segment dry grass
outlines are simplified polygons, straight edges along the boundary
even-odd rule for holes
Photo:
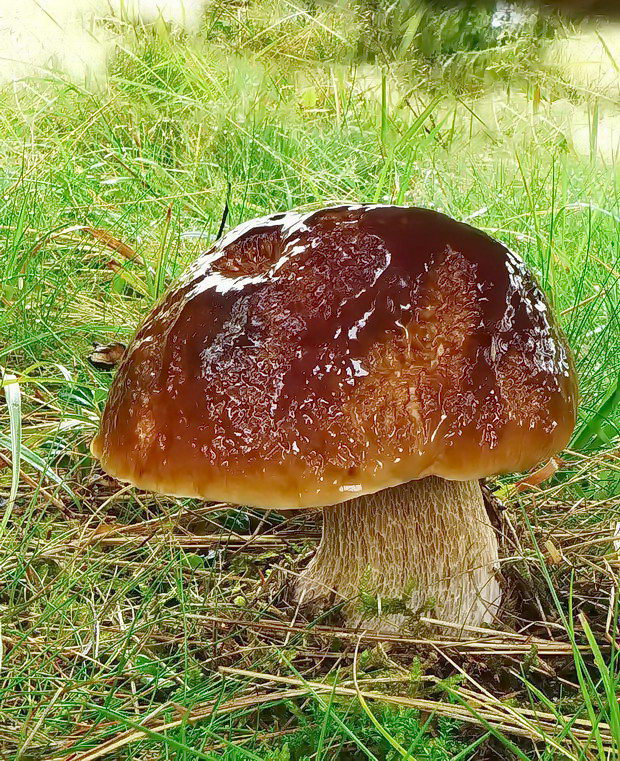
[[[4,667],[41,687],[40,699],[24,702],[23,684],[5,682],[0,737],[6,748],[31,747],[49,756],[84,761],[111,755],[147,739],[175,744],[173,729],[209,725],[225,716],[236,716],[235,743],[242,742],[243,726],[266,707],[310,701],[362,702],[365,708],[378,702],[432,716],[457,719],[492,735],[511,738],[521,747],[539,744],[570,760],[589,756],[599,742],[606,754],[618,751],[618,739],[605,721],[593,722],[580,702],[579,667],[595,672],[594,655],[584,628],[584,620],[608,660],[617,652],[616,605],[620,551],[616,521],[618,502],[576,496],[586,483],[605,478],[620,467],[620,452],[612,450],[588,457],[571,452],[554,480],[520,494],[506,483],[500,488],[505,504],[492,496],[488,504],[502,537],[505,604],[495,628],[454,632],[452,625],[423,617],[404,635],[384,636],[341,628],[336,609],[323,621],[312,621],[289,603],[288,584],[307,562],[320,535],[317,516],[242,513],[250,530],[227,529],[221,521],[235,516],[223,505],[184,504],[137,493],[86,467],[77,501],[55,488],[32,495],[37,474],[25,465],[14,515],[20,538],[9,532],[2,537],[4,600],[7,579],[25,567],[10,605],[2,605]],[[186,676],[166,667],[181,656],[192,662],[217,694],[205,700],[179,701],[174,690]],[[90,674],[87,700],[61,733],[53,730],[69,696],[84,689],[84,670]],[[65,573],[80,588],[68,611],[47,597]],[[152,591],[136,605],[128,590],[144,576]],[[27,529],[43,502],[45,531]],[[185,599],[169,598],[176,579],[186,590]],[[209,748],[227,747],[215,729]],[[165,581],[167,603],[152,589]],[[117,706],[105,709],[112,685]],[[127,501],[136,500],[132,514],[126,512]],[[278,731],[294,735],[293,725]],[[160,664],[150,673],[144,664]],[[262,735],[274,730],[266,722]]]

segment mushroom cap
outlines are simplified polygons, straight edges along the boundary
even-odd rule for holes
[[[463,481],[529,468],[566,446],[575,423],[576,381],[567,344],[554,322],[544,296],[520,258],[482,232],[430,209],[358,204],[305,213],[281,213],[244,223],[227,234],[207,253],[199,257],[143,322],[118,369],[92,450],[108,473],[139,487],[163,493],[279,509],[330,505],[428,475]]]

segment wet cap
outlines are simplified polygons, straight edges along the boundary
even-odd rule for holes
[[[140,487],[168,494],[280,509],[329,505],[429,475],[462,481],[529,468],[567,445],[575,422],[576,382],[565,340],[555,325],[545,299],[520,258],[486,234],[430,209],[358,205],[328,208],[306,214],[282,213],[241,224],[200,257],[145,320],[126,352],[113,384],[93,451],[109,474]]]

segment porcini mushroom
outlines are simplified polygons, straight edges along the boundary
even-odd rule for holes
[[[575,423],[576,383],[568,349],[542,294],[520,258],[486,234],[430,209],[354,204],[305,213],[286,212],[241,224],[200,257],[146,319],[129,346],[117,373],[92,450],[108,473],[143,489],[270,509],[325,507],[322,542],[296,587],[298,597],[323,603],[355,600],[362,586],[379,598],[403,598],[406,610],[429,609],[439,618],[475,626],[492,619],[501,595],[496,576],[498,544],[484,507],[478,479],[529,468],[566,446]],[[367,624],[385,630],[402,625],[402,612]],[[350,624],[361,618],[353,601],[344,608]]]

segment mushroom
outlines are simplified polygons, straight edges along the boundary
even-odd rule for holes
[[[397,629],[419,609],[461,625],[479,625],[492,619],[500,599],[497,540],[485,510],[478,479],[530,468],[566,446],[575,423],[576,383],[569,351],[542,293],[520,258],[482,232],[429,209],[376,205],[348,205],[305,213],[280,213],[239,225],[199,258],[145,320],[127,349],[115,378],[92,451],[110,475],[148,490],[269,509],[324,508],[322,542],[295,586],[298,599],[324,606],[343,601],[346,621],[385,631]],[[357,601],[362,590],[375,597],[386,614],[364,621]]]

